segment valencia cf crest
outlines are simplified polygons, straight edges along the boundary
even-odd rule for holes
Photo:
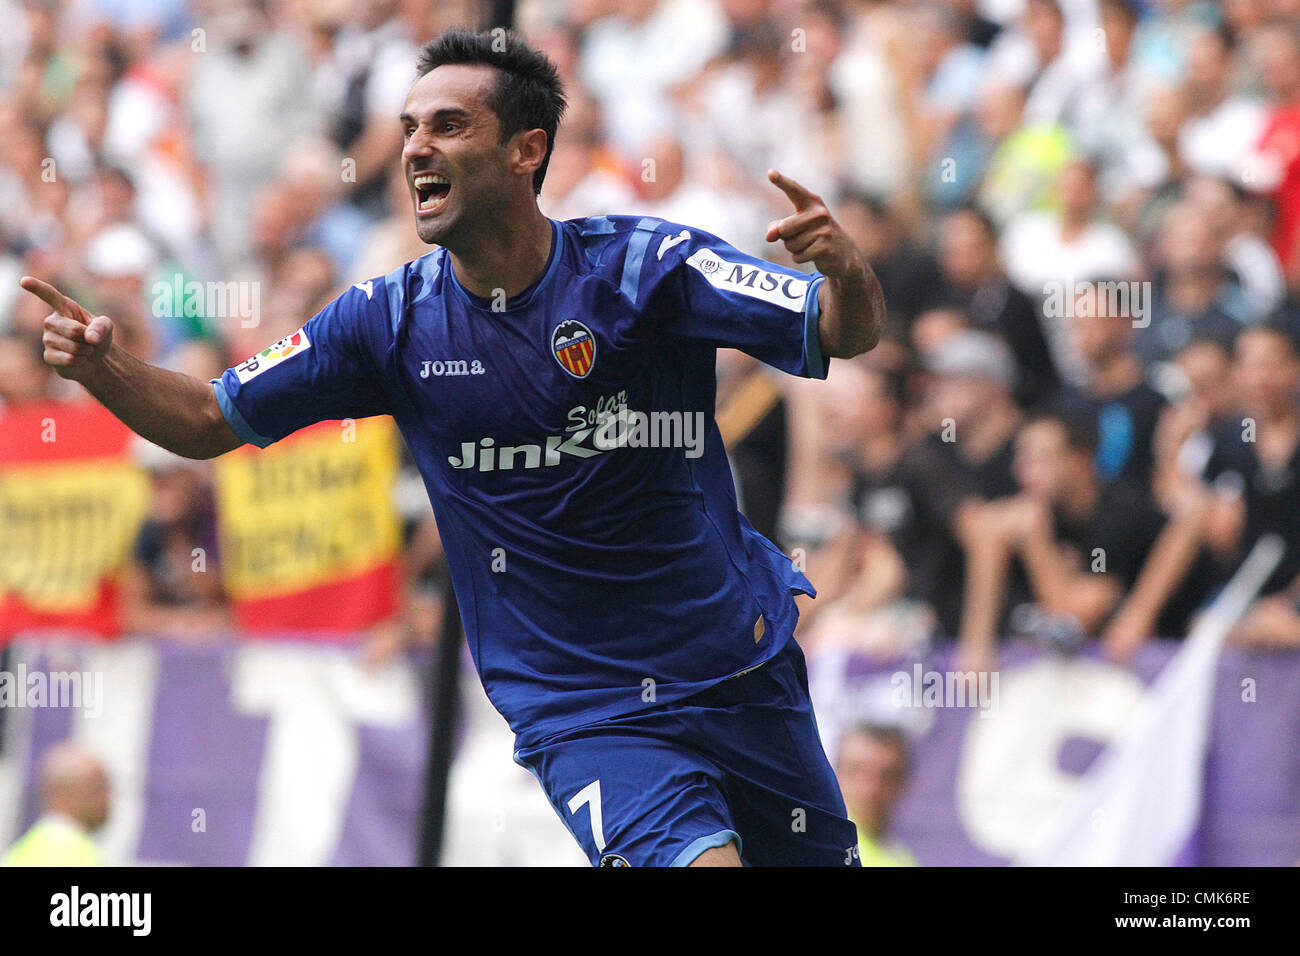
[[[565,320],[558,325],[552,334],[551,343],[552,352],[559,364],[571,375],[580,379],[585,378],[590,372],[594,364],[596,341],[590,330],[578,320]]]

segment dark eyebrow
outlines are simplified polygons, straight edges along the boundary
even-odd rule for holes
[[[458,118],[464,119],[471,116],[470,111],[457,107],[446,107],[435,111],[431,119],[431,123],[436,123],[439,119]],[[404,111],[399,118],[400,122],[404,124],[418,124],[417,119],[409,113]]]

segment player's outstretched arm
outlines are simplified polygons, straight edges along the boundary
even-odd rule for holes
[[[224,418],[211,385],[189,376],[147,364],[113,343],[113,321],[106,316],[92,316],[86,309],[48,283],[32,277],[22,277],[21,287],[45,301],[54,311],[44,319],[44,359],[61,377],[77,381],[127,426],[146,439],[181,456],[194,459],[213,458],[243,444]]]
[[[798,183],[775,170],[769,170],[768,179],[784,192],[794,206],[794,214],[768,224],[766,241],[782,240],[796,263],[811,262],[825,278],[818,292],[820,345],[823,354],[831,357],[849,358],[874,348],[882,334],[885,317],[884,297],[880,284],[862,252],[831,215],[823,200]]]

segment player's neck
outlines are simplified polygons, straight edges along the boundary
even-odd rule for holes
[[[449,252],[456,279],[464,289],[475,295],[485,298],[499,297],[502,289],[507,299],[524,291],[538,279],[549,260],[553,238],[551,223],[535,204],[521,223],[512,223],[494,231],[492,236],[475,244],[475,248]]]

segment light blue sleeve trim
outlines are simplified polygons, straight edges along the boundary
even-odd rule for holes
[[[384,279],[385,287],[390,313],[390,321],[392,330],[395,336],[397,331],[404,306],[406,265],[404,264],[386,275]]]
[[[653,218],[643,218],[637,224],[629,241],[619,290],[635,305],[639,290],[641,272],[646,251],[654,232],[663,221]]]
[[[221,378],[208,380],[213,384],[216,398],[223,415],[236,434],[247,443],[252,444],[260,448],[265,448],[276,440],[261,435],[250,427],[231,399]]]
[[[615,225],[606,214],[583,219],[578,231],[583,235],[613,235],[615,231]]]
[[[677,855],[671,863],[670,867],[683,867],[688,866],[701,854],[706,850],[724,846],[733,840],[737,843],[738,852],[742,844],[740,837],[735,831],[727,829],[697,839],[691,843]]]
[[[825,276],[817,276],[808,288],[804,312],[804,343],[805,369],[808,377],[816,379],[826,379],[829,371],[829,361],[823,357],[820,342],[820,308],[818,300],[818,293],[821,285],[824,281]]]

